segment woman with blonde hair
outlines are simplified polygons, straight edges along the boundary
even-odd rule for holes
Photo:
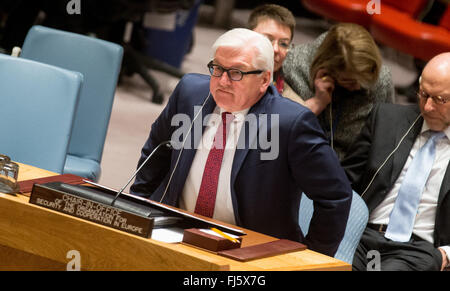
[[[375,103],[384,102],[393,103],[394,91],[391,74],[388,68],[382,64],[382,59],[378,48],[368,31],[361,26],[349,23],[342,23],[334,26],[311,43],[297,46],[289,52],[284,63],[283,72],[286,81],[301,98],[285,96],[306,106],[317,115],[321,124],[340,160],[344,157],[350,145],[359,133],[372,109]]]

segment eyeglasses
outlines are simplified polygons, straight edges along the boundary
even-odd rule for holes
[[[447,103],[450,99],[449,97],[436,96],[432,96],[424,91],[425,90],[419,90],[419,93],[418,91],[417,96],[425,99],[432,98],[435,103],[441,105]]]
[[[210,61],[207,66],[211,75],[215,77],[220,77],[222,76],[224,72],[226,72],[229,78],[233,81],[239,81],[243,79],[244,75],[253,74],[259,74],[263,72],[262,70],[257,70],[245,72],[239,70],[234,68],[226,69],[219,65],[215,64],[213,64],[213,61]]]
[[[274,39],[273,40],[269,39],[274,47],[275,43],[279,44],[278,45],[278,48],[282,51],[286,52],[293,48],[293,45],[290,41],[282,39],[278,40],[278,41]]]
[[[289,39],[284,39],[286,38],[280,39],[274,39],[274,37],[272,35],[264,34],[269,40],[272,44],[272,46],[275,46],[275,44],[278,44],[278,47],[280,51],[286,52],[293,48],[293,45]]]

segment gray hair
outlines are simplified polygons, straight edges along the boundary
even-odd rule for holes
[[[215,42],[212,47],[212,57],[214,57],[218,48],[221,47],[229,47],[237,49],[242,49],[250,47],[254,48],[256,52],[253,58],[253,63],[252,64],[257,70],[270,71],[272,79],[273,75],[274,61],[274,54],[273,47],[268,38],[261,34],[245,28],[237,28],[228,31],[221,35]]]

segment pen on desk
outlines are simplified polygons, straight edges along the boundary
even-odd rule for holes
[[[216,228],[213,227],[211,228],[210,229],[218,234],[223,237],[235,243],[239,243],[240,242],[236,239],[228,235]]]

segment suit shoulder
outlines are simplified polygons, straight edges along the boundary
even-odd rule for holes
[[[373,111],[378,115],[401,115],[410,113],[412,114],[420,112],[420,111],[417,105],[405,105],[399,104],[383,103],[379,103],[374,107]]]
[[[181,92],[185,94],[196,96],[196,94],[207,94],[208,91],[209,93],[209,88],[210,78],[208,75],[204,75],[195,73],[188,73],[190,74],[185,74],[181,79],[177,85],[176,91]]]
[[[297,116],[306,113],[310,112],[312,113],[308,108],[288,98],[278,95],[271,95],[268,99],[268,107],[275,113],[279,113],[286,116]]]
[[[199,86],[203,85],[208,84],[209,87],[210,76],[196,73],[189,73],[184,75],[183,76],[179,82],[180,85],[197,85],[195,86],[201,85]]]
[[[182,75],[184,76],[180,79],[186,81],[190,81],[209,82],[211,76],[197,73],[188,73],[184,75]]]
[[[266,102],[265,106],[266,110],[265,112],[271,115],[277,115],[281,131],[302,130],[309,129],[318,132],[322,131],[318,122],[317,118],[311,110],[304,106],[287,98],[283,97],[279,95],[272,95]]]

